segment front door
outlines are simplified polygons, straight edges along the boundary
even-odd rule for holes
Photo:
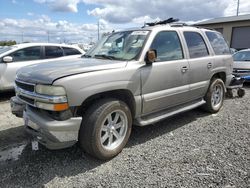
[[[143,114],[146,114],[159,111],[163,109],[169,108],[173,106],[187,102],[188,98],[189,86],[189,66],[188,62],[184,57],[181,43],[180,42],[178,34],[174,31],[160,31],[156,36],[151,45],[150,49],[155,49],[157,53],[157,57],[156,62],[152,63],[152,65],[146,65],[141,69],[142,85],[143,109]]]

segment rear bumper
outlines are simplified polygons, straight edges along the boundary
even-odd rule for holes
[[[230,74],[231,75],[227,75],[226,78],[225,87],[226,87],[230,86],[232,79],[233,81],[234,75]]]
[[[234,89],[243,87],[243,82],[244,84],[245,80],[243,77],[235,76],[234,76],[231,81],[229,86],[227,86],[227,89]]]
[[[25,127],[28,133],[32,135],[37,141],[49,149],[59,149],[69,147],[75,144],[78,140],[78,135],[82,119],[81,117],[73,117],[67,120],[62,121],[58,121],[50,118],[40,111],[27,106],[24,112],[23,116],[25,124]]]

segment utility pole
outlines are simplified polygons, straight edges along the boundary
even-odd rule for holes
[[[49,31],[47,31],[48,42],[48,44],[50,40]]]
[[[24,34],[22,30],[22,36],[21,34],[22,42],[23,44],[23,40]]]
[[[239,10],[240,0],[237,0],[237,17],[239,14]]]
[[[99,18],[98,20],[98,24],[97,22],[98,30],[98,42],[99,40],[100,27]]]

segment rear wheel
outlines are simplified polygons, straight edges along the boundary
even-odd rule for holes
[[[225,88],[224,83],[221,79],[217,78],[216,78],[211,81],[211,82],[208,90],[204,98],[206,102],[206,103],[204,106],[205,110],[211,113],[215,113],[219,111],[223,104],[225,92]]]
[[[79,135],[79,141],[80,145],[86,152],[95,157],[104,160],[109,159],[120,153],[123,148],[126,144],[130,135],[131,131],[132,123],[132,118],[130,110],[124,102],[113,99],[106,100],[102,100],[98,102],[89,109],[84,115]]]

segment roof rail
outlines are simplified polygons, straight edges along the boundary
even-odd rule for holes
[[[171,17],[172,18],[170,18],[166,20],[153,22],[149,23],[145,23],[144,27],[147,26],[149,26],[161,25],[177,22],[179,21],[179,19],[175,19]]]

